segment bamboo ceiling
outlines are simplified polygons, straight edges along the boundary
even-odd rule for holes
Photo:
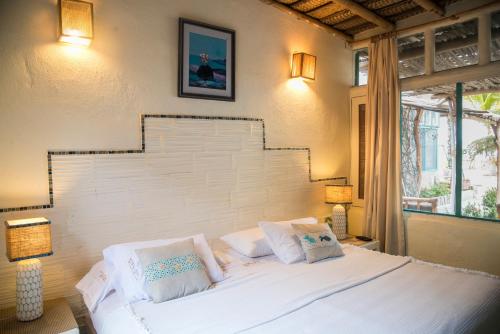
[[[443,16],[446,6],[459,0],[342,0],[261,0],[274,5],[282,9],[287,10],[309,20],[310,22],[331,30],[333,32],[348,40],[352,40],[356,34],[375,28],[381,28],[387,31],[393,30],[398,21],[429,11]]]

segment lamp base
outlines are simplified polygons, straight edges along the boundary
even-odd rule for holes
[[[346,212],[344,206],[338,204],[333,207],[332,218],[332,229],[338,240],[342,240],[347,238],[347,225]]]
[[[19,321],[30,321],[39,318],[43,313],[42,282],[42,265],[39,259],[29,259],[20,261],[17,264],[16,281],[17,285],[16,290],[17,305],[16,310],[16,316]]]

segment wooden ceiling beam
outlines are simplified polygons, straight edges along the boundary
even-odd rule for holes
[[[352,42],[353,39],[352,36],[347,34],[324,23],[319,20],[306,15],[301,12],[276,1],[277,0],[259,0],[262,2],[272,6],[291,15],[295,16],[298,20],[303,20],[316,26],[330,33],[343,39],[348,42]]]
[[[382,17],[371,11],[354,1],[350,0],[334,0],[334,2],[343,7],[349,10],[354,14],[359,16],[368,21],[375,24],[380,27],[388,31],[395,29],[395,25]]]
[[[414,2],[424,9],[429,12],[432,12],[438,15],[443,16],[445,15],[445,11],[439,6],[437,4],[430,0],[413,0]]]

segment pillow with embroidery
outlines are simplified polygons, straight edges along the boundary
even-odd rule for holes
[[[211,283],[202,260],[195,252],[193,240],[189,239],[183,241],[174,243],[164,246],[139,249],[135,250],[142,268],[145,280],[145,289],[150,298],[156,303],[178,298],[206,290],[210,287]]]
[[[291,224],[300,242],[308,263],[312,263],[324,259],[331,257],[336,257],[344,255],[342,248],[335,235],[327,224],[316,224],[312,225],[308,224]]]

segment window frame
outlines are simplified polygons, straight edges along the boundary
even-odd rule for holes
[[[456,154],[455,161],[456,165],[455,174],[455,189],[453,189],[455,196],[454,208],[455,214],[443,213],[435,213],[427,211],[421,211],[413,209],[403,209],[403,212],[450,217],[470,219],[494,223],[500,223],[500,219],[496,219],[480,217],[475,217],[467,216],[462,214],[462,194],[463,170],[462,166],[463,160],[463,148],[462,137],[463,131],[462,127],[463,119],[463,82],[456,82],[455,92],[456,100],[456,137],[455,150]],[[402,112],[403,105],[402,103],[402,99],[400,99],[400,112]],[[402,141],[400,137],[400,146]]]

